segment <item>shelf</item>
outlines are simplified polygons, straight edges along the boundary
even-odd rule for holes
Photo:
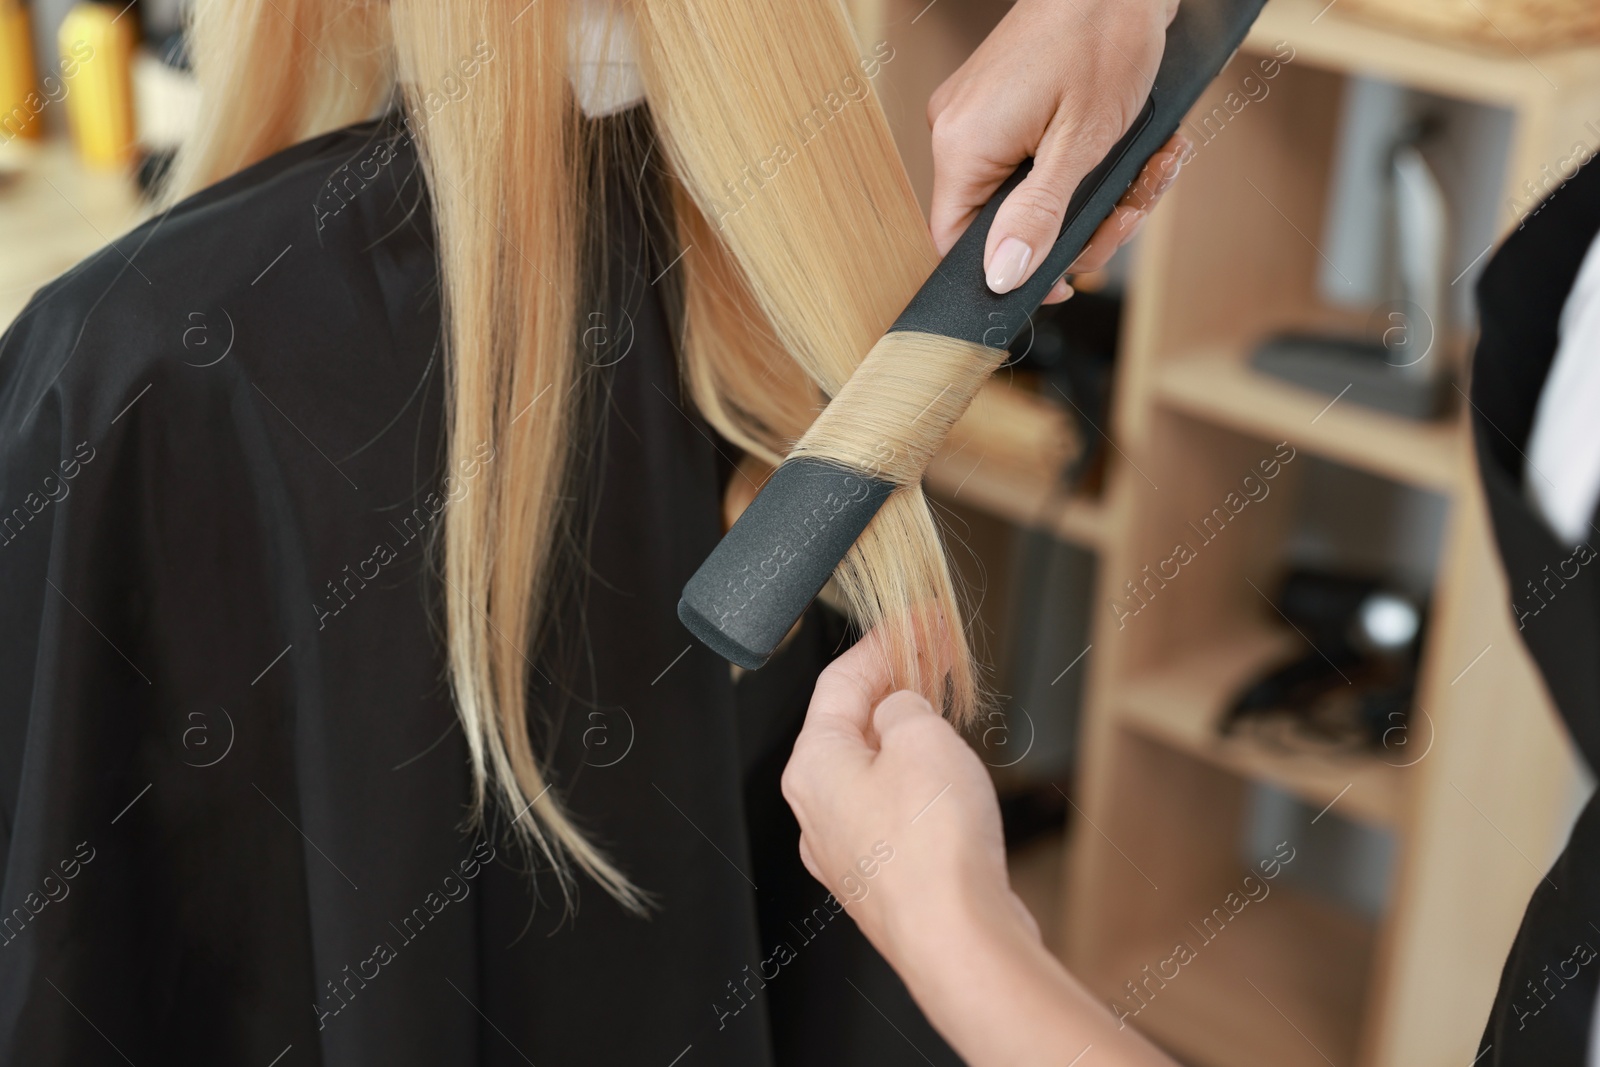
[[[1267,4],[1246,40],[1246,50],[1270,55],[1277,41],[1288,41],[1295,50],[1294,62],[1384,77],[1398,83],[1461,98],[1508,105],[1537,101],[1594,81],[1600,67],[1600,48],[1590,47],[1533,53],[1531,57],[1508,47],[1502,50],[1475,47],[1469,43],[1433,40],[1346,14],[1327,0],[1274,0]]]
[[[1331,403],[1332,397],[1260,374],[1247,365],[1241,352],[1212,347],[1166,360],[1157,368],[1156,397],[1166,406],[1246,434],[1287,442],[1313,454],[1417,487],[1448,493],[1457,485],[1462,462],[1457,416],[1424,423],[1368,409],[1344,399]]]
[[[1101,992],[1115,1004],[1128,1003],[1125,981],[1142,981],[1147,964],[1153,975],[1183,939],[1196,955],[1163,987],[1150,983],[1154,992],[1131,1022],[1194,1067],[1346,1067],[1354,1062],[1362,1025],[1362,1002],[1372,956],[1374,933],[1371,923],[1279,882],[1265,898],[1250,903],[1207,943],[1186,924],[1200,921],[1212,906],[1221,906],[1228,888],[1218,891],[1216,900],[1194,900],[1193,914],[1176,918],[1168,940],[1144,942],[1112,958]]]
[[[947,500],[960,502],[1020,526],[1048,531],[1060,539],[1091,549],[1100,546],[1104,518],[1098,504],[1070,494],[1059,475],[1084,446],[1076,425],[1059,403],[996,378],[986,382],[925,473],[925,487]]]
[[[938,455],[925,473],[925,487],[946,500],[962,503],[1018,525],[1049,531],[1060,539],[1091,549],[1098,547],[1103,535],[1103,514],[1100,503],[1069,495],[1056,477],[1043,470],[1030,470],[987,460],[969,449],[954,455]]]
[[[1216,729],[1229,700],[1258,672],[1304,646],[1297,637],[1286,631],[1264,628],[1231,635],[1128,682],[1119,701],[1122,724],[1150,739],[1239,776],[1272,784],[1319,809],[1338,801],[1337,814],[1379,826],[1393,826],[1399,821],[1401,791],[1400,768],[1365,753],[1346,756],[1282,752],[1247,736],[1223,738]]]

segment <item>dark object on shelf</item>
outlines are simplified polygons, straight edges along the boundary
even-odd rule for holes
[[[1440,417],[1448,410],[1449,379],[1442,375],[1423,377],[1406,374],[1392,362],[1393,351],[1382,343],[1342,337],[1287,332],[1267,339],[1256,350],[1251,359],[1252,366],[1263,373],[1354,403],[1410,418],[1422,420]]]
[[[1032,317],[1031,326],[1012,343],[1009,367],[1018,372],[1038,374],[1042,384],[1040,394],[1062,406],[1077,425],[1084,448],[1062,476],[1070,491],[1093,494],[1098,488],[1106,451],[1103,429],[1107,424],[1123,301],[1119,293],[1079,292],[1065,303],[1043,307]]]
[[[1389,147],[1385,207],[1390,237],[1387,277],[1397,298],[1375,309],[1367,325],[1369,338],[1324,336],[1308,333],[1286,333],[1268,339],[1253,353],[1252,365],[1262,372],[1358,404],[1415,419],[1432,419],[1446,413],[1451,374],[1435,351],[1448,317],[1448,287],[1445,283],[1449,221],[1444,194],[1422,150],[1442,127],[1435,118],[1425,117],[1401,131]]]
[[[1290,573],[1274,606],[1312,646],[1296,659],[1271,669],[1244,688],[1223,719],[1221,734],[1235,734],[1248,721],[1258,735],[1292,747],[1379,747],[1390,730],[1405,726],[1414,691],[1424,617],[1423,607],[1375,579],[1305,570]]]

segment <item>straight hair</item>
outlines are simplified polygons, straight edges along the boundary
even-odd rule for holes
[[[487,443],[496,457],[443,519],[439,557],[450,684],[472,758],[475,821],[497,801],[519,842],[552,867],[570,907],[578,869],[631,910],[644,911],[648,897],[572,817],[527,725],[528,654],[549,636],[553,564],[574,519],[561,497],[576,458],[579,304],[585,211],[596,184],[586,126],[568,82],[568,4],[562,0],[391,0],[384,4],[321,0],[196,0],[189,45],[202,96],[196,130],[178,158],[166,196],[175,201],[303,139],[375,115],[397,87],[407,113],[429,116],[413,130],[430,192],[440,260],[450,468]],[[877,372],[829,407],[938,260],[845,11],[836,0],[635,0],[618,10],[633,22],[651,119],[665,162],[681,260],[678,344],[682,389],[721,436],[769,466],[777,466],[828,408],[807,448],[816,454],[895,454],[886,472],[899,486],[835,575],[840,594],[857,625],[881,631],[895,686],[917,690],[960,724],[975,714],[983,700],[938,528],[919,484],[923,466],[994,362],[924,340],[935,359],[876,357]],[[461,85],[463,61],[488,44],[495,59],[475,66],[468,100],[430,108]],[[929,400],[933,415],[909,427],[891,402],[900,393]],[[760,161],[763,181],[739,184]]]

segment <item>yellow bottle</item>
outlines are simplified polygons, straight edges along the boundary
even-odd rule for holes
[[[38,139],[44,127],[39,115],[45,105],[45,98],[38,90],[32,52],[27,10],[21,5],[20,0],[0,0],[0,145],[18,136]]]
[[[131,75],[131,65],[135,34],[132,17],[106,4],[82,3],[72,9],[62,23],[58,35],[62,80],[66,88],[65,101],[75,147],[84,164],[99,169],[119,169],[132,164],[136,154]]]

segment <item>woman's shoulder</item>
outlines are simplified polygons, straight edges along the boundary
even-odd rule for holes
[[[44,407],[70,408],[98,423],[150,381],[222,365],[230,356],[234,366],[210,376],[221,385],[240,371],[248,378],[264,359],[283,371],[312,354],[298,336],[308,322],[334,316],[342,333],[384,338],[393,326],[397,286],[427,298],[436,279],[427,201],[414,150],[401,127],[386,119],[344,128],[297,144],[195,194],[122,236],[40,289],[0,340],[0,425],[20,430]]]

